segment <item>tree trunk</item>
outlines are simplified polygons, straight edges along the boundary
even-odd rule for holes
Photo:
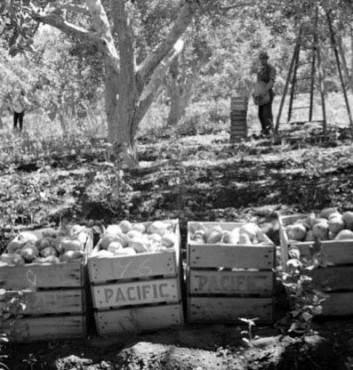
[[[350,48],[351,50],[351,73],[353,77],[353,26],[351,26],[350,31],[350,38],[351,46],[350,44],[351,48]]]
[[[167,126],[176,126],[182,117],[183,111],[181,104],[181,96],[179,88],[177,84],[173,81],[172,82],[169,88],[170,102],[170,108],[167,120]]]
[[[182,75],[180,79],[178,79],[178,62],[173,62],[170,68],[170,82],[168,85],[168,91],[170,98],[170,108],[167,123],[168,126],[176,126],[184,114],[187,107],[191,98],[193,92],[193,88],[199,76],[201,67],[206,63],[206,59],[201,58],[192,66],[190,75],[186,75],[184,71],[185,67],[182,71]]]
[[[182,92],[178,82],[178,60],[177,57],[171,65],[169,71],[170,81],[168,85],[168,91],[170,99],[170,108],[167,120],[167,126],[176,126],[180,119],[182,115],[181,98]]]
[[[136,102],[138,99],[138,92],[133,86],[123,83],[113,68],[108,65],[106,65],[105,82],[105,104],[108,127],[108,135],[109,141],[112,145],[112,150],[111,154],[117,155],[121,153],[127,154],[132,159],[136,159],[136,151],[135,142],[136,128],[139,124],[135,122]]]
[[[345,76],[349,84],[351,91],[353,91],[353,77],[351,76],[350,76],[346,60],[345,53],[341,36],[337,35],[337,40],[338,50],[341,58],[341,62]]]
[[[109,141],[113,144],[115,140],[114,139],[118,136],[118,132],[115,123],[115,111],[117,106],[118,88],[119,83],[117,74],[115,70],[107,63],[105,67],[105,108],[108,126],[108,135]]]

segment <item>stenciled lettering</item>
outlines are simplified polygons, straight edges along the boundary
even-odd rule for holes
[[[124,301],[122,302],[126,301],[126,299],[123,292],[119,287],[117,290],[116,299],[116,301],[117,303],[121,301]]]
[[[104,291],[105,302],[108,303],[111,298],[113,297],[114,293],[113,289],[107,288],[105,288]]]
[[[146,285],[142,286],[143,295],[143,299],[145,300],[148,299],[148,294],[150,290],[151,286],[149,285]]]
[[[271,284],[272,280],[266,275],[258,275],[236,274],[226,274],[197,275],[194,276],[195,285],[195,289],[200,292],[208,292],[212,293],[227,292],[256,292],[261,291],[267,289],[271,289]]]
[[[165,298],[169,297],[169,294],[167,293],[163,293],[163,287],[168,287],[168,284],[164,283],[165,284],[160,284],[159,287],[160,296],[163,298]]]
[[[129,301],[135,301],[136,299],[136,298],[132,296],[132,292],[134,291],[134,287],[128,287],[127,290],[127,296]]]
[[[125,284],[107,287],[103,289],[104,302],[106,306],[112,305],[112,303],[119,305],[124,305],[129,304],[130,301],[135,303],[148,301],[146,302],[154,301],[163,300],[170,297],[171,291],[175,291],[175,288],[171,288],[170,283],[165,282],[163,283],[146,283],[138,285],[132,285]]]

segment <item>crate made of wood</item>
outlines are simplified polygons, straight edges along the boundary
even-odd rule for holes
[[[88,259],[88,268],[92,300],[97,331],[100,336],[127,332],[160,329],[183,324],[183,317],[180,281],[181,277],[180,256],[180,239],[179,226],[176,221],[174,225],[177,241],[173,248],[164,251],[140,253],[135,255],[125,256],[99,257],[96,253],[100,250],[98,244]]]
[[[323,309],[322,316],[340,316],[353,315],[353,240],[330,240],[326,241],[321,241],[321,253],[328,267],[320,267],[314,270],[310,273],[313,279],[312,281],[316,289],[326,292],[330,296],[322,304]],[[301,257],[310,258],[313,242],[301,242],[289,240],[285,231],[285,227],[294,223],[299,219],[303,219],[307,215],[293,215],[289,216],[282,216],[280,220],[280,232],[282,255],[282,263],[285,269],[288,258],[288,251],[291,246],[295,246],[299,249]]]
[[[274,276],[273,271],[274,265],[275,247],[265,235],[266,244],[252,245],[208,244],[202,244],[191,240],[189,230],[188,232],[187,259],[187,309],[189,322],[210,322],[219,323],[236,322],[240,318],[257,318],[262,322],[271,322],[273,318],[273,304]],[[206,228],[219,225],[225,230],[231,230],[237,227],[241,227],[244,223],[221,223],[203,222]],[[188,222],[188,231],[192,226],[193,222]]]
[[[86,319],[85,267],[87,256],[79,261],[64,262],[57,264],[39,264],[33,263],[22,265],[7,265],[0,262],[0,307],[1,311],[10,299],[17,296],[19,290],[22,294],[25,307],[20,313],[20,318],[12,317],[1,322],[1,328],[8,336],[11,341],[18,342],[29,342],[41,340],[52,340],[70,338],[85,338],[87,330]],[[88,235],[85,247],[89,251],[92,247],[92,239]]]

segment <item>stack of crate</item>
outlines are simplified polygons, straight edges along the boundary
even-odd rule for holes
[[[193,228],[194,222],[188,222],[187,264],[187,296],[188,322],[207,322],[220,323],[235,322],[240,318],[257,318],[262,322],[271,322],[273,318],[274,274],[273,270],[275,263],[275,247],[270,240],[266,240],[266,244],[254,245],[206,244],[191,240],[190,232]],[[245,224],[228,222],[222,223],[203,222],[207,229],[218,224],[225,230],[232,230]]]
[[[151,330],[166,328],[183,324],[183,317],[181,288],[180,239],[179,224],[175,219],[174,224],[174,231],[178,237],[174,247],[166,251],[142,253],[130,256],[100,257],[98,253],[100,248],[99,243],[94,249],[88,260],[88,265],[90,285],[97,331],[99,335],[110,335],[127,332]],[[149,223],[144,223],[148,229]]]
[[[33,263],[22,265],[14,265],[0,264],[0,288],[3,289],[0,299],[0,309],[2,309],[12,297],[18,297],[18,291],[23,295],[24,311],[20,313],[20,317],[3,321],[0,329],[7,334],[9,339],[14,342],[31,342],[39,340],[52,340],[72,338],[85,338],[87,331],[87,311],[85,275],[85,270],[87,259],[87,254],[82,260],[63,262],[59,264],[39,264]],[[92,240],[87,233],[85,248],[88,254],[92,246]],[[40,237],[41,230],[32,232]]]
[[[322,256],[324,256],[327,267],[320,267],[311,272],[314,288],[326,292],[329,296],[322,304],[323,309],[322,316],[342,316],[353,315],[353,240],[331,240],[327,241],[321,241]],[[284,269],[286,269],[286,263],[288,259],[288,251],[291,246],[295,246],[299,249],[301,258],[310,258],[311,254],[310,250],[314,242],[305,242],[289,241],[285,228],[288,225],[294,224],[299,219],[303,219],[307,215],[293,215],[291,216],[282,216],[280,222],[281,231],[280,234],[281,238],[282,260]]]
[[[240,96],[236,97],[231,97],[231,109],[230,118],[231,120],[230,139],[231,142],[236,142],[246,138],[248,133],[247,126],[247,118],[248,100],[248,96]]]

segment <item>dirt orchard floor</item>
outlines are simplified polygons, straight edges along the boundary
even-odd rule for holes
[[[244,345],[240,327],[233,325],[188,325],[184,327],[146,334],[132,334],[111,338],[92,337],[85,341],[65,341],[33,344],[11,345],[7,350],[9,357],[6,361],[11,369],[52,369],[65,370],[81,369],[94,370],[105,369],[138,370],[142,369],[165,370],[228,370],[263,369],[294,370],[331,369],[340,370],[353,368],[353,360],[348,356],[353,356],[352,340],[353,320],[343,322],[334,321],[319,324],[320,334],[304,338],[298,338],[280,335],[278,331],[272,327],[259,327],[254,330],[255,338],[251,347]]]
[[[136,221],[173,218],[180,219],[183,253],[185,258],[186,224],[190,220],[217,221],[256,220],[262,223],[275,210],[285,213],[303,212],[320,209],[328,205],[335,205],[342,209],[353,209],[351,198],[353,190],[353,150],[350,142],[334,142],[319,146],[300,143],[275,145],[272,141],[263,140],[231,146],[226,135],[199,137],[172,138],[153,143],[145,143],[139,146],[140,168],[128,171],[124,175],[123,197],[114,197],[115,176],[104,167],[103,151],[79,149],[73,154],[48,157],[40,160],[31,158],[1,165],[0,187],[14,191],[0,193],[0,218],[7,231],[0,236],[4,246],[13,233],[13,222],[17,227],[39,226],[45,221],[56,225],[62,217],[68,217],[80,222],[92,219],[107,224],[126,218]],[[11,344],[1,352],[10,356],[3,360],[14,370],[31,369],[88,369],[92,370],[105,369],[274,369],[353,369],[353,319],[346,319],[316,323],[319,336],[309,337],[305,343],[300,339],[281,335],[281,331],[273,326],[255,328],[254,334],[261,338],[250,348],[244,346],[238,325],[188,325],[182,328],[146,334],[137,334],[108,339],[91,336],[87,341],[54,341],[21,345]],[[278,294],[278,303],[284,310],[283,294]]]

